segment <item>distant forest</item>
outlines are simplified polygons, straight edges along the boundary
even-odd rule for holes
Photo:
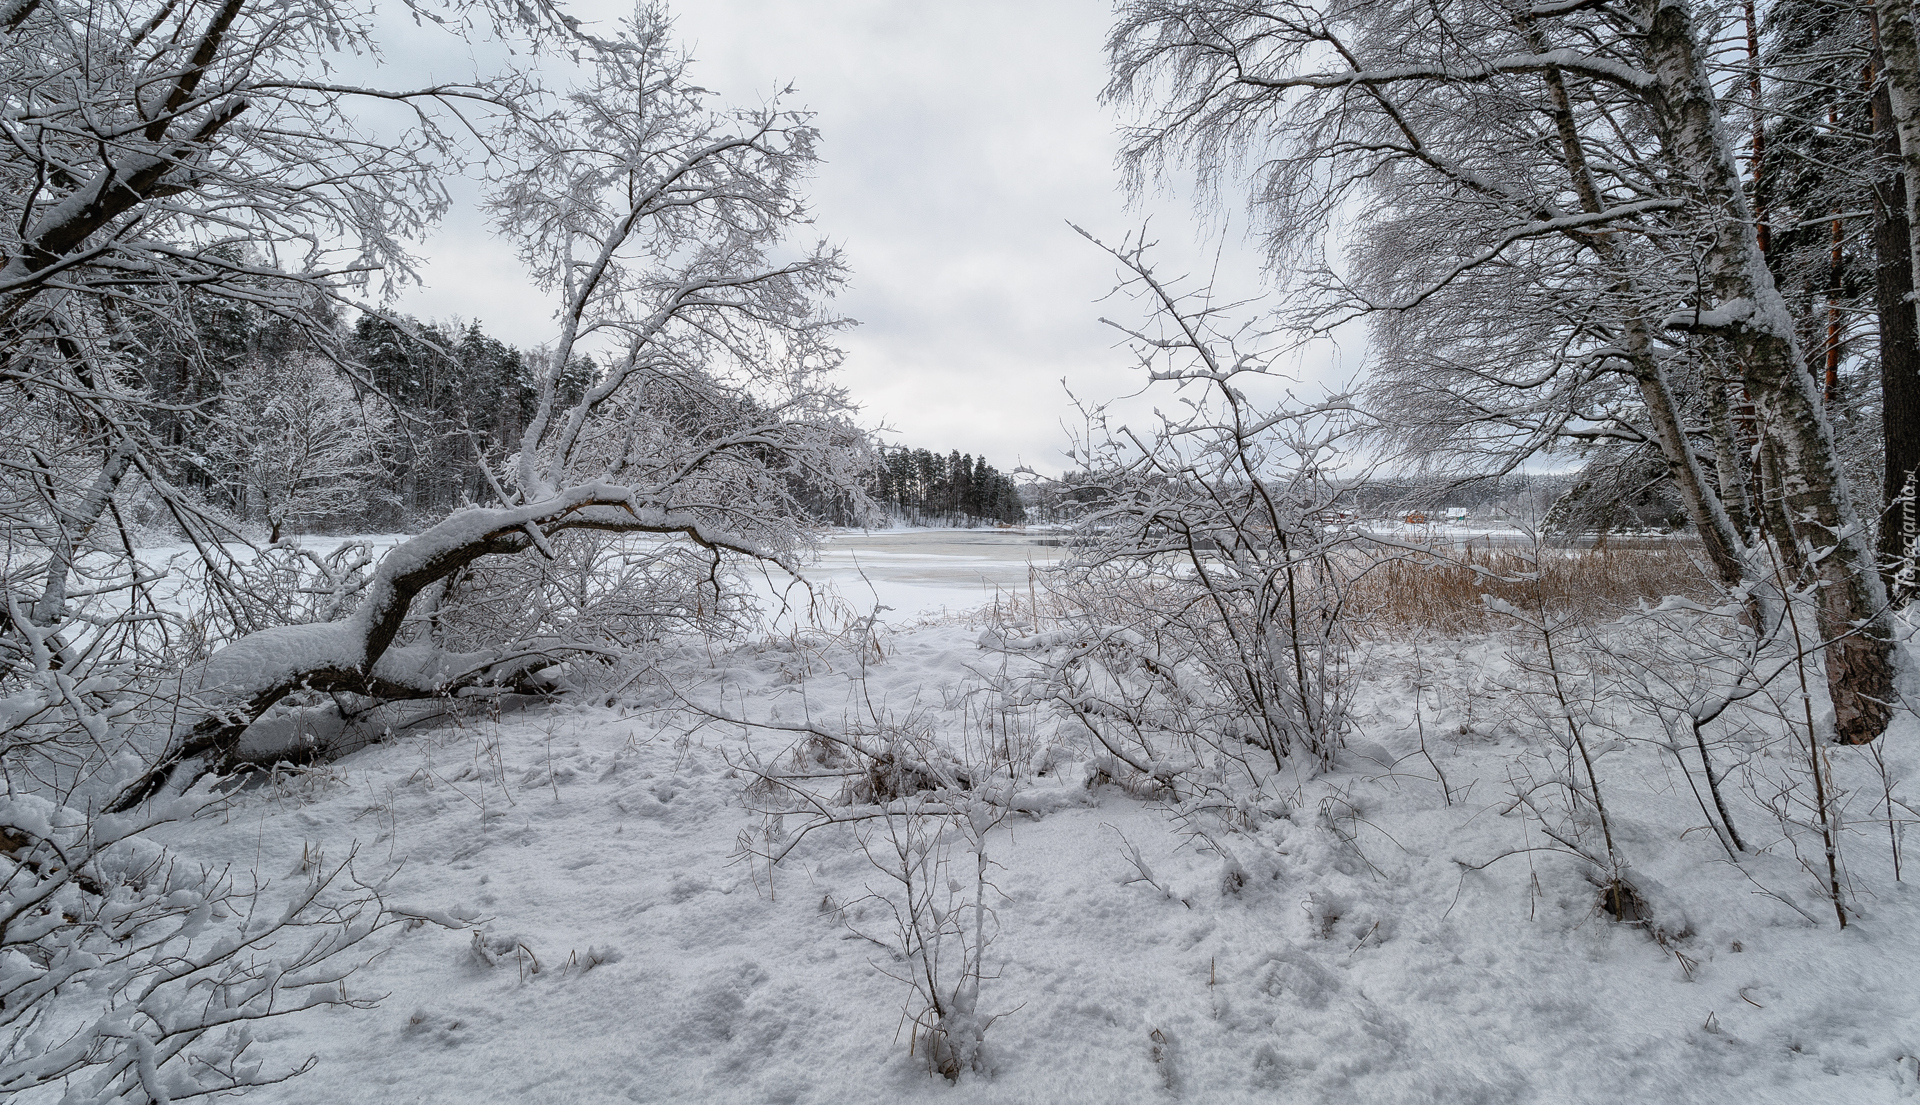
[[[1020,524],[1026,516],[1019,488],[1012,479],[981,458],[955,451],[945,456],[923,449],[880,446],[878,466],[868,491],[895,521],[921,525]]]
[[[537,360],[485,333],[478,321],[430,322],[367,315],[335,332],[329,357],[295,327],[270,314],[222,303],[196,311],[191,343],[150,334],[130,352],[157,403],[156,428],[166,445],[186,458],[181,481],[203,501],[273,539],[300,532],[403,531],[417,528],[464,504],[490,500],[489,473],[515,454],[538,402]],[[1015,482],[979,457],[875,444],[863,488],[893,525],[1015,524],[1025,515]],[[809,493],[804,475],[794,474],[795,489],[820,520],[844,526],[865,522],[842,496]],[[591,386],[600,371],[588,358],[575,358],[557,386],[563,409]],[[165,527],[164,511],[135,510],[141,520]]]
[[[195,311],[193,342],[147,340],[132,355],[163,413],[156,428],[167,444],[187,455],[182,481],[208,503],[244,524],[264,526],[270,538],[310,530],[403,530],[487,495],[487,477],[479,462],[496,463],[515,451],[538,398],[533,370],[519,351],[485,334],[479,323],[441,324],[365,317],[336,333],[331,356],[323,355],[298,328],[270,315],[226,303]],[[560,389],[577,393],[592,378],[593,366],[581,360],[563,378]]]

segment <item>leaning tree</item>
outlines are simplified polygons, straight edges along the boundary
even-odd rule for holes
[[[376,274],[404,275],[408,242],[440,211],[457,132],[525,105],[526,82],[515,79],[407,89],[344,83],[328,65],[376,49],[370,7],[332,0],[289,6],[245,0],[8,0],[0,5],[0,416],[8,445],[0,459],[0,977],[0,1095],[12,1100],[163,1101],[229,1093],[299,1074],[248,1060],[249,1025],[314,1006],[365,1004],[341,987],[365,957],[355,946],[393,917],[341,857],[270,891],[218,870],[175,862],[146,838],[157,823],[194,814],[205,794],[108,815],[101,811],[139,766],[140,738],[183,703],[166,667],[190,651],[194,625],[161,605],[135,549],[127,508],[138,494],[186,534],[229,623],[245,613],[244,556],[229,555],[222,540],[240,536],[176,482],[184,446],[178,428],[203,410],[159,397],[143,373],[152,341],[194,338],[189,321],[225,306],[263,311],[324,336],[315,305],[359,299]],[[545,35],[565,28],[544,3],[499,7],[506,21]],[[495,20],[484,5],[453,3],[436,11],[446,25]],[[397,107],[410,121],[376,129],[362,125],[370,104]]]
[[[643,11],[618,38],[585,43],[591,76],[550,114],[519,119],[508,138],[521,160],[499,171],[490,204],[496,222],[558,302],[559,334],[545,355],[539,400],[514,457],[488,476],[493,502],[461,509],[390,550],[354,589],[351,610],[329,620],[267,628],[224,645],[190,674],[194,705],[151,752],[154,764],[123,804],[234,764],[248,726],[295,692],[330,692],[363,703],[456,694],[469,687],[511,685],[571,652],[598,652],[602,645],[527,612],[529,624],[506,627],[505,639],[476,640],[453,611],[486,606],[484,561],[527,554],[553,560],[570,530],[678,538],[637,551],[721,598],[723,558],[736,555],[792,569],[821,488],[835,489],[859,508],[864,442],[843,392],[830,378],[840,359],[832,339],[844,323],[822,306],[845,277],[837,250],[789,241],[809,220],[799,189],[816,160],[817,133],[807,114],[775,101],[750,110],[721,110],[692,82],[663,15]],[[575,397],[559,386],[566,367],[591,348],[601,356],[596,381]]]
[[[0,464],[0,1058],[0,1095],[56,1094],[69,1101],[183,1100],[290,1077],[245,1059],[250,1022],[324,1004],[365,1004],[340,985],[364,959],[355,945],[394,916],[337,856],[299,888],[255,890],[169,857],[144,839],[149,829],[215,800],[195,779],[236,763],[248,725],[293,695],[348,708],[496,683],[607,642],[556,611],[498,599],[529,594],[512,565],[573,563],[575,532],[654,537],[628,550],[650,591],[615,604],[644,618],[700,586],[711,609],[731,553],[787,565],[808,535],[808,505],[837,493],[856,509],[863,443],[830,376],[838,321],[822,307],[844,275],[834,251],[788,240],[808,221],[799,190],[816,157],[810,119],[778,102],[738,113],[712,107],[651,10],[613,38],[589,38],[542,2],[437,6],[432,22],[510,24],[535,38],[561,36],[590,79],[561,99],[519,78],[403,90],[344,84],[325,67],[336,51],[374,51],[371,8],[326,0],[290,8],[239,0],[5,0],[0,15],[0,402],[11,445]],[[495,217],[557,300],[561,323],[518,454],[502,465],[472,458],[487,496],[376,558],[363,546],[328,557],[282,543],[258,548],[175,479],[207,408],[141,378],[155,334],[190,348],[208,304],[282,319],[345,372],[354,370],[328,318],[408,266],[408,243],[444,206],[443,177],[460,161],[456,131],[477,137],[495,175]],[[136,498],[186,533],[211,609],[187,619],[162,604],[127,523]],[[369,104],[397,107],[402,120],[368,121]]]
[[[184,451],[175,428],[208,412],[143,377],[156,343],[196,346],[195,321],[229,308],[278,318],[326,348],[332,305],[361,301],[377,279],[403,280],[411,270],[409,247],[446,206],[443,178],[461,159],[458,136],[529,105],[529,84],[520,77],[418,87],[386,87],[342,82],[332,68],[346,57],[378,55],[371,9],[348,3],[314,3],[291,9],[244,0],[180,3],[137,0],[15,0],[0,11],[0,376],[16,446],[0,478],[0,521],[11,541],[4,583],[19,612],[0,624],[0,655],[8,680],[47,681],[32,644],[38,632],[68,661],[93,654],[103,623],[70,607],[69,592],[137,591],[141,582],[118,510],[135,484],[198,549],[218,600],[232,607],[243,590],[225,543],[241,535],[179,483]],[[544,5],[532,5],[523,18],[537,34],[560,28]],[[477,3],[448,9],[448,23],[488,16]],[[123,659],[127,624],[120,620],[105,633]],[[370,110],[397,110],[407,117],[367,126]],[[89,708],[69,702],[74,719]]]
[[[1247,169],[1275,268],[1291,273],[1308,329],[1362,317],[1374,322],[1387,414],[1412,446],[1498,447],[1510,462],[1571,439],[1624,439],[1659,451],[1722,579],[1764,599],[1768,540],[1738,522],[1749,513],[1727,497],[1745,463],[1738,448],[1721,448],[1709,464],[1703,423],[1723,421],[1729,370],[1752,403],[1771,539],[1814,587],[1839,737],[1864,743],[1887,727],[1893,694],[1893,638],[1873,551],[1845,485],[1819,388],[1808,372],[1793,318],[1766,265],[1723,118],[1705,36],[1691,5],[1657,1],[1512,7],[1431,0],[1379,0],[1337,5],[1138,0],[1125,5],[1111,43],[1113,97],[1144,109],[1122,152],[1137,181],[1174,165],[1195,167],[1214,184]],[[1342,232],[1355,248],[1340,258],[1325,243]]]

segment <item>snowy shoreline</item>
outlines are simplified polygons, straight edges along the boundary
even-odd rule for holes
[[[852,828],[819,832],[771,872],[737,850],[762,824],[743,804],[742,757],[775,755],[792,738],[680,712],[677,694],[714,713],[765,721],[907,719],[961,743],[981,725],[981,676],[1027,661],[981,648],[978,615],[882,632],[880,662],[841,639],[769,638],[716,653],[686,648],[662,667],[676,692],[649,691],[613,707],[568,703],[411,734],[241,792],[219,817],[160,831],[185,856],[290,879],[316,854],[386,878],[391,903],[473,923],[474,933],[417,924],[376,937],[380,957],[349,983],[350,994],[387,997],[372,1011],[331,1009],[260,1029],[254,1058],[288,1066],[316,1053],[312,1074],[256,1092],[258,1101],[309,1102],[320,1085],[352,1086],[351,1100],[424,1102],[613,1101],[1323,1102],[1900,1101],[1920,1089],[1920,1030],[1904,980],[1920,974],[1920,900],[1885,874],[1865,824],[1849,853],[1874,892],[1845,934],[1807,919],[1819,902],[1790,855],[1752,857],[1741,873],[1704,830],[1678,834],[1692,802],[1631,720],[1608,768],[1622,834],[1655,907],[1651,926],[1618,926],[1601,913],[1582,869],[1507,809],[1514,772],[1545,766],[1523,726],[1495,702],[1513,640],[1427,640],[1374,646],[1348,751],[1230,839],[1192,837],[1158,803],[1105,783],[1071,725],[1032,707],[1000,716],[1043,773],[1023,776],[1016,814],[988,834],[995,926],[980,1003],[991,1014],[986,1070],[949,1085],[912,1055],[877,892],[886,888]],[[1910,716],[1884,742],[1896,774],[1918,768]],[[1127,845],[1138,848],[1159,886],[1139,882]]]

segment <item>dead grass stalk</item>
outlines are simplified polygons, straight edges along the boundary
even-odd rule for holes
[[[1536,566],[1533,550],[1467,545],[1393,557],[1372,566],[1348,584],[1344,601],[1360,632],[1375,636],[1414,628],[1442,634],[1476,633],[1494,627],[1481,595],[1491,595],[1524,610],[1544,610],[1556,616],[1574,616],[1584,620],[1607,620],[1671,594],[1711,602],[1716,589],[1703,568],[1698,544],[1682,540],[1614,540],[1593,548],[1544,550]]]

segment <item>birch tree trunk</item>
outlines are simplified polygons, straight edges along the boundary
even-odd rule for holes
[[[1831,429],[1797,343],[1792,319],[1765,263],[1708,74],[1697,27],[1688,8],[1676,0],[1636,0],[1631,11],[1644,35],[1641,47],[1653,79],[1644,96],[1662,144],[1715,233],[1700,257],[1709,303],[1701,303],[1692,327],[1722,334],[1734,348],[1766,434],[1780,459],[1778,488],[1793,522],[1814,548],[1807,562],[1816,583],[1819,631],[1826,642],[1826,667],[1838,741],[1866,744],[1884,731],[1892,715],[1894,650],[1885,594],[1863,526],[1842,481]]]
[[[1735,532],[1745,539],[1752,531],[1750,493],[1742,455],[1734,435],[1727,388],[1724,383],[1717,383],[1707,404],[1710,427],[1714,447],[1719,496]]]
[[[1920,465],[1920,331],[1913,297],[1920,268],[1920,238],[1915,238],[1909,182],[1920,179],[1903,161],[1902,154],[1912,147],[1903,145],[1893,119],[1891,79],[1876,16],[1874,72],[1877,78],[1872,96],[1871,123],[1876,153],[1885,160],[1873,183],[1873,216],[1876,256],[1875,299],[1880,347],[1884,449],[1883,502],[1891,504],[1901,497],[1907,479]],[[1907,553],[1903,516],[1882,515],[1879,544],[1883,581],[1896,603],[1903,599],[1895,584],[1900,561]],[[1907,24],[1909,48],[1912,42],[1911,25]]]
[[[1667,372],[1653,352],[1648,325],[1639,307],[1635,284],[1607,235],[1594,235],[1587,245],[1617,280],[1613,290],[1629,304],[1622,322],[1625,358],[1636,381],[1673,483],[1719,577],[1729,586],[1738,584],[1747,573],[1744,543],[1720,498],[1707,482],[1702,465],[1686,434]],[[1543,75],[1549,94],[1562,160],[1585,212],[1596,215],[1605,210],[1601,194],[1589,167],[1561,70],[1548,66]],[[1546,53],[1550,44],[1536,28],[1528,27],[1529,43],[1537,53]]]
[[[1883,59],[1880,76],[1887,97],[1891,124],[1898,141],[1900,162],[1905,180],[1905,211],[1908,227],[1908,250],[1916,284],[1920,286],[1920,187],[1915,186],[1920,180],[1920,31],[1916,30],[1915,4],[1910,0],[1876,0],[1873,10],[1879,48]]]

